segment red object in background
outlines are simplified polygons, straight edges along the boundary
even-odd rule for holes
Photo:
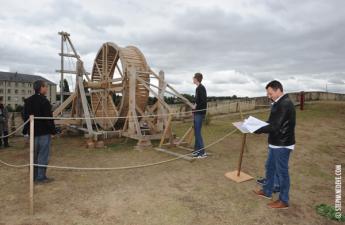
[[[303,110],[304,108],[305,96],[304,91],[301,91],[300,94],[300,110]]]

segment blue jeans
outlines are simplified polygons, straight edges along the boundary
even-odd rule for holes
[[[50,149],[51,147],[51,135],[49,134],[50,135],[35,136],[34,139],[34,162],[35,164],[44,165],[48,165]],[[34,179],[37,180],[42,180],[46,179],[46,167],[41,167],[35,166],[34,171]]]
[[[204,144],[201,132],[203,120],[205,115],[196,113],[194,115],[194,127],[195,141],[194,152],[198,154],[196,155],[203,155],[205,152],[204,148]]]
[[[268,158],[266,162],[266,182],[264,186],[263,185],[263,190],[266,196],[272,196],[273,189],[275,178],[278,175],[280,189],[279,200],[288,205],[289,199],[290,180],[288,168],[289,157],[292,150],[285,148],[269,148]]]

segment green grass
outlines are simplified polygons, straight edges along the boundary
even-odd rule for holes
[[[341,222],[345,222],[345,215],[341,214],[340,213],[340,217],[338,216],[336,216],[336,211],[334,206],[332,206],[324,204],[320,204],[315,207],[316,211],[318,214],[323,216],[329,219],[334,220]]]

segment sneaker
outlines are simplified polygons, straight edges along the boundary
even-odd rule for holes
[[[203,155],[198,155],[200,156],[196,157],[200,159],[207,158],[207,154],[205,152]]]
[[[198,152],[197,151],[193,151],[195,152],[192,152],[192,155],[193,157],[198,156]]]
[[[54,181],[54,178],[49,178],[47,177],[43,179],[37,179],[33,182],[36,184],[45,184],[50,183]]]
[[[201,155],[194,155],[193,158],[200,159],[207,158],[207,155],[205,154]]]
[[[266,178],[260,178],[256,180],[256,183],[261,185],[265,185],[266,183]]]

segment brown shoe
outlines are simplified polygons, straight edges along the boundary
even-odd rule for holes
[[[273,205],[277,204],[280,200],[279,199],[275,201],[272,201],[266,205],[270,206],[269,207],[271,207],[271,205]]]
[[[271,203],[268,204],[269,207],[275,209],[288,209],[289,207],[289,205],[284,203],[285,202],[283,202],[279,200],[278,200],[276,201],[275,201]]]
[[[267,199],[272,199],[272,197],[266,196],[264,192],[262,191],[264,190],[253,190],[254,193],[259,196]]]

